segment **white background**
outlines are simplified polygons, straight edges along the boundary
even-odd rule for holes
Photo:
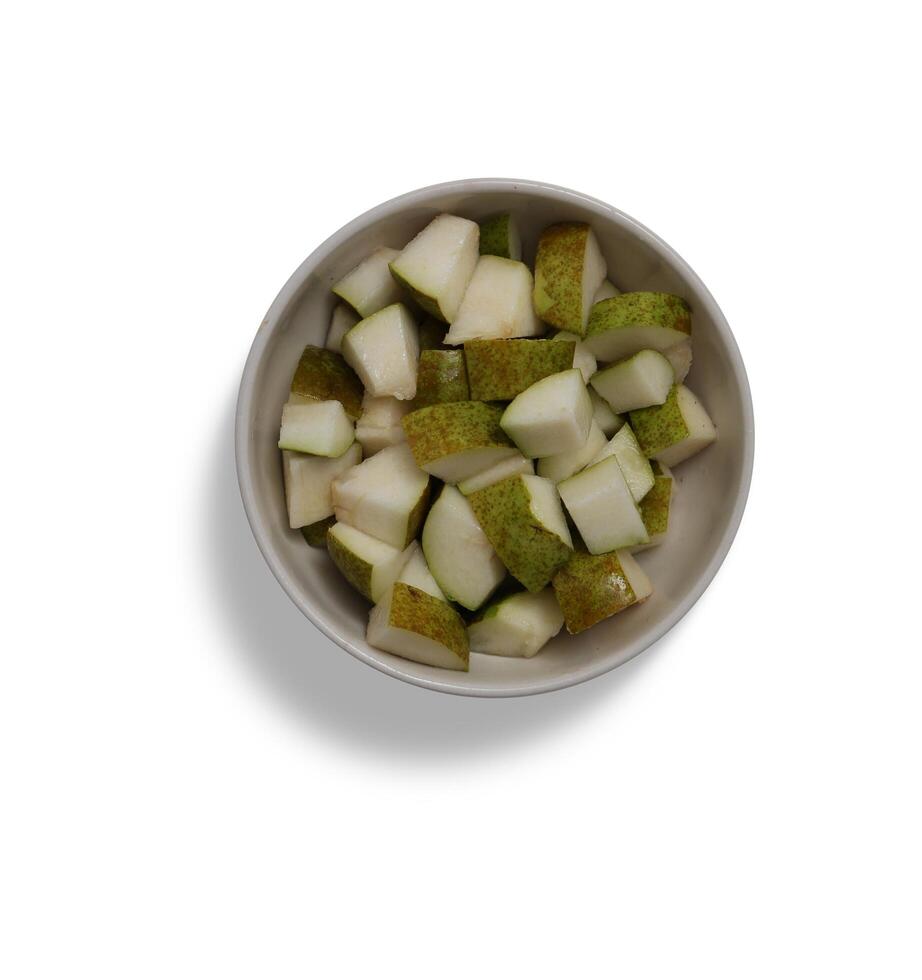
[[[2,100],[2,347],[4,632],[0,686],[0,974],[8,978],[318,977],[916,978],[920,976],[920,550],[919,497],[920,251],[919,52],[908,3],[386,4],[89,3],[7,5],[0,28]],[[758,448],[751,500],[733,551],[705,597],[671,634],[626,667],[575,690],[505,703],[450,698],[402,685],[350,659],[300,616],[264,567],[242,515],[232,463],[232,414],[238,378],[257,323],[289,274],[324,237],[373,204],[422,185],[465,176],[533,177],[580,189],[628,211],[674,245],[709,285],[734,329],[751,376]]]

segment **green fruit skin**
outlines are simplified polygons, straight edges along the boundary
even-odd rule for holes
[[[394,268],[394,264],[390,263],[389,268],[393,277],[400,286],[406,290],[421,309],[431,316],[442,322],[447,323],[448,321],[437,300],[419,291]]]
[[[638,505],[640,509],[643,522],[648,534],[652,538],[656,535],[662,535],[667,532],[672,488],[672,479],[662,475],[655,475],[653,487],[646,494]]]
[[[572,368],[576,342],[524,339],[472,340],[465,343],[464,349],[472,399],[482,401],[508,401],[544,377]]]
[[[416,397],[413,402],[414,408],[422,408],[433,404],[470,401],[467,370],[463,350],[430,350],[421,351],[418,365]]]
[[[590,228],[587,224],[567,222],[549,226],[540,236],[535,263],[534,307],[537,314],[543,321],[559,329],[582,336],[584,332],[582,300],[582,270]]]
[[[317,401],[339,400],[350,418],[357,420],[362,414],[363,385],[341,354],[308,344],[304,349],[291,382],[290,393]]]
[[[493,255],[505,258],[511,258],[509,228],[511,218],[510,214],[500,214],[484,220],[480,225],[479,255]]]
[[[327,549],[334,563],[349,583],[361,594],[370,601],[374,601],[371,592],[371,587],[373,566],[360,558],[341,544],[335,536],[327,534]]]
[[[498,425],[504,408],[477,401],[434,404],[403,416],[402,424],[416,462],[420,467],[451,454],[473,448],[500,447],[513,447],[513,443]]]
[[[592,307],[586,332],[587,337],[622,328],[645,326],[665,327],[691,335],[691,308],[685,300],[672,294],[653,292],[631,292],[600,301]]]
[[[389,625],[396,628],[408,630],[431,639],[454,652],[465,665],[469,665],[469,643],[466,627],[458,612],[448,603],[405,583],[396,583],[393,588],[393,595],[390,608]]]
[[[563,613],[566,627],[570,634],[579,633],[635,603],[637,600],[614,551],[595,556],[579,551],[573,553],[566,565],[554,576],[552,584],[559,604]]]
[[[645,456],[650,458],[688,437],[689,431],[678,404],[677,396],[678,386],[673,386],[665,402],[661,405],[640,409],[630,412],[630,424]]]
[[[312,524],[300,528],[302,534],[308,544],[312,547],[324,549],[327,547],[326,539],[328,529],[333,526],[336,522],[335,516],[331,515]]]
[[[419,327],[419,346],[421,351],[433,349],[448,349],[444,343],[445,336],[447,331],[444,324],[436,320],[427,317]]]
[[[548,583],[556,571],[568,561],[573,550],[559,537],[539,524],[530,509],[530,498],[526,484],[517,475],[476,492],[467,497],[484,532],[508,571],[530,592],[540,592]]]

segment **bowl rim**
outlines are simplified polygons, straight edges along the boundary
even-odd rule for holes
[[[751,487],[754,452],[754,424],[751,391],[742,356],[726,318],[705,284],[675,249],[636,219],[596,198],[562,186],[535,180],[507,178],[468,178],[429,185],[394,197],[360,214],[318,245],[291,275],[270,306],[257,331],[243,369],[235,412],[235,450],[238,484],[247,518],[258,547],[274,576],[298,609],[328,638],[357,659],[386,674],[419,687],[455,695],[483,697],[517,697],[545,693],[584,683],[626,663],[664,636],[686,615],[711,583],[729,551],[741,522]],[[668,615],[652,624],[628,647],[581,670],[537,682],[525,682],[498,689],[457,682],[472,675],[465,673],[437,680],[415,675],[405,668],[377,660],[329,627],[308,603],[270,544],[268,529],[259,512],[252,476],[253,458],[249,428],[258,369],[269,342],[282,317],[315,267],[333,250],[366,227],[409,206],[425,204],[433,197],[454,193],[517,192],[530,192],[564,202],[573,201],[624,227],[670,261],[685,278],[694,283],[727,350],[742,401],[742,467],[740,483],[726,529],[708,564]]]

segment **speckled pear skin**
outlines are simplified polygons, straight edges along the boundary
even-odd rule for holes
[[[508,401],[544,377],[572,368],[575,346],[574,341],[554,341],[539,339],[486,339],[465,342],[464,349],[472,399],[484,401]]]
[[[445,336],[447,331],[445,324],[438,321],[428,316],[419,326],[419,346],[421,351],[433,349],[448,349],[444,342]]]
[[[491,216],[480,223],[479,255],[493,255],[505,258],[512,258],[510,247],[510,236],[509,232],[511,216],[507,213]]]
[[[393,261],[389,267],[392,276],[401,287],[406,290],[418,306],[426,313],[437,320],[447,323],[448,321],[437,300],[420,291],[394,269]]]
[[[544,527],[530,510],[531,499],[527,486],[520,476],[515,476],[475,492],[467,498],[484,532],[508,571],[530,592],[542,591],[559,568],[567,562],[572,552],[568,544],[555,533]]]
[[[503,413],[503,408],[478,401],[468,401],[436,404],[414,411],[403,417],[402,424],[417,465],[421,467],[446,456],[469,449],[493,447],[514,447],[513,443],[499,426],[499,420]]]
[[[418,536],[432,500],[432,480],[430,477],[417,503],[408,516],[407,523],[407,532],[404,544],[406,548]]]
[[[332,560],[349,583],[362,595],[369,601],[373,601],[371,589],[373,566],[369,563],[344,546],[335,536],[327,534],[327,549]]]
[[[312,547],[325,549],[327,546],[326,541],[328,529],[336,523],[335,515],[331,515],[312,524],[305,526],[300,529],[303,536],[308,544]]]
[[[689,432],[679,406],[677,396],[678,386],[673,385],[664,404],[630,412],[630,424],[645,456],[650,458],[688,437]]]
[[[554,577],[552,583],[556,597],[563,613],[567,631],[571,634],[577,634],[634,604],[637,598],[626,577],[615,552],[593,556],[581,551],[575,551],[567,563]]]
[[[582,336],[584,332],[582,300],[582,272],[590,226],[583,223],[566,222],[548,226],[540,236],[535,263],[534,308],[540,319],[556,328]]]
[[[691,336],[691,308],[685,300],[672,294],[655,292],[631,292],[600,301],[592,307],[586,332],[587,337],[622,328],[642,326],[666,327]]]
[[[389,625],[421,635],[449,649],[463,661],[466,669],[469,664],[469,642],[465,624],[458,612],[448,603],[406,583],[395,583],[389,613]]]
[[[362,414],[363,385],[341,354],[308,344],[304,349],[291,382],[290,393],[315,401],[339,400],[350,418],[357,420]]]
[[[434,404],[465,401],[469,401],[471,397],[468,385],[468,377],[464,354],[462,350],[439,350],[429,349],[421,352],[418,365],[416,396],[412,403],[414,408],[422,408]]]
[[[669,515],[672,490],[672,479],[657,472],[654,478],[654,484],[638,505],[640,510],[644,525],[651,540],[654,536],[665,534],[668,529]]]

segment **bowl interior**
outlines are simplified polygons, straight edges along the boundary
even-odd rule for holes
[[[647,230],[610,206],[567,190],[525,182],[483,180],[433,187],[394,200],[355,220],[325,243],[297,270],[274,304],[259,331],[244,374],[237,417],[238,469],[245,505],[259,545],[281,584],[305,613],[344,648],[389,673],[415,683],[457,693],[505,695],[531,693],[574,684],[618,665],[645,648],[676,622],[701,594],[729,548],[745,503],[751,469],[752,425],[748,385],[735,343],[715,301],[683,261]],[[364,637],[369,605],[342,580],[324,551],[309,548],[299,532],[288,529],[277,438],[280,414],[295,366],[305,343],[323,344],[335,300],[329,286],[378,245],[400,247],[443,210],[477,220],[496,211],[513,211],[522,228],[526,262],[532,263],[539,230],[557,220],[580,220],[592,223],[607,261],[611,280],[623,290],[665,290],[685,297],[693,309],[694,363],[686,383],[700,397],[719,429],[719,442],[675,469],[677,485],[667,542],[637,556],[655,586],[651,599],[575,637],[563,632],[535,657],[528,660],[472,655],[469,675],[418,665],[367,646]]]

